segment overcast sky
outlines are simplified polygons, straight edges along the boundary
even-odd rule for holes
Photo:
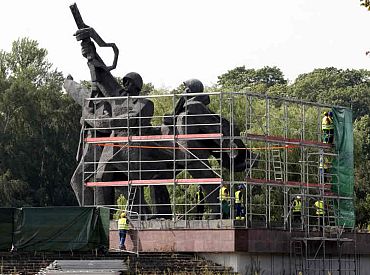
[[[173,88],[188,78],[197,78],[207,85],[216,84],[218,76],[238,66],[257,69],[266,66],[277,66],[291,82],[300,74],[309,72],[314,69],[332,66],[343,69],[369,69],[370,58],[364,54],[370,47],[370,37],[368,30],[370,23],[370,12],[361,6],[358,0],[193,0],[116,0],[76,0],[85,23],[93,27],[106,42],[115,42],[120,51],[117,69],[111,72],[116,76],[122,76],[129,71],[135,71],[141,74],[145,82],[151,82],[158,88],[164,87]],[[90,79],[85,59],[81,55],[79,45],[72,34],[76,31],[76,26],[69,8],[73,1],[57,0],[9,0],[1,1],[0,32],[0,49],[10,51],[11,43],[19,38],[28,37],[39,42],[40,47],[48,49],[48,59],[55,67],[66,75],[70,72],[76,80]],[[110,50],[99,51],[106,63],[111,63],[113,55]]]

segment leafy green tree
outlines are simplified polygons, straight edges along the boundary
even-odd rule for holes
[[[344,70],[331,67],[330,68],[316,69],[312,72],[299,75],[293,84],[289,88],[288,95],[297,98],[313,102],[317,102],[352,107],[354,119],[369,113],[370,111],[370,94],[369,90],[370,86],[370,71],[364,70]]]
[[[79,133],[79,119],[81,110],[67,95],[62,93],[61,89],[63,78],[62,73],[52,69],[52,64],[47,61],[47,50],[38,47],[38,42],[24,38],[13,42],[11,53],[1,52],[0,57],[0,134],[0,179],[0,183],[8,188],[0,188],[0,206],[21,206],[70,205],[76,203],[69,182],[72,173],[76,164],[74,159]]]
[[[266,66],[261,69],[246,69],[244,65],[240,67],[237,67],[218,77],[218,81],[217,84],[223,88],[230,88],[240,90],[249,87],[257,88],[255,87],[262,84],[262,88],[268,88],[277,84],[285,85],[287,82],[284,78],[283,74],[279,68],[275,67],[270,67]]]
[[[370,119],[368,114],[354,122],[354,135],[355,149],[354,153],[355,167],[355,179],[356,207],[356,215],[357,223],[360,224],[370,223],[370,184],[369,186],[370,180]]]

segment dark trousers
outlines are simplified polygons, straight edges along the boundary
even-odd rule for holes
[[[236,214],[235,217],[238,218],[244,218],[245,214],[244,212],[244,208],[242,204],[240,203],[236,203],[235,206],[236,210]]]
[[[222,218],[224,219],[228,219],[230,216],[230,207],[228,201],[224,200],[223,199],[221,203],[222,205]]]
[[[322,130],[323,138],[322,136],[323,142],[323,143],[327,143],[332,144],[334,139],[334,129],[324,129]]]
[[[325,226],[324,225],[324,215],[319,215],[317,216],[318,222],[318,229],[321,230],[321,227]]]
[[[118,248],[122,249],[125,249],[125,242],[127,231],[127,230],[120,229],[119,232],[120,243],[120,247]]]
[[[293,212],[293,223],[299,223],[303,222],[301,220],[301,212],[299,211],[295,211],[297,212]]]
[[[195,216],[196,221],[197,220],[201,220],[203,218],[204,210],[204,205],[197,205],[196,210],[198,215]]]

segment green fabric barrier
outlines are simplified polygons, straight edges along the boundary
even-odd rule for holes
[[[353,140],[353,136],[352,113],[350,109],[340,108],[333,108],[334,122],[334,140],[336,152],[339,156],[334,159],[332,167],[332,174],[335,175],[332,180],[332,191],[340,196],[349,197],[348,199],[340,199],[338,205],[339,221],[338,219],[339,225],[348,228],[353,228],[355,225],[355,214],[353,201],[354,191],[354,177]]]
[[[0,208],[0,250],[3,251],[8,251],[11,249],[13,240],[13,224],[15,208]]]
[[[110,218],[110,210],[106,208],[98,208],[99,212],[99,235],[98,233],[99,238],[99,242],[103,245],[108,248],[109,246],[109,238]]]
[[[108,238],[109,210],[92,207],[48,207],[44,208],[23,208],[15,217],[15,227],[14,236],[15,246],[18,250],[27,251],[84,251],[104,246],[108,246]]]

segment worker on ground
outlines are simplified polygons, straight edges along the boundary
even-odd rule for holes
[[[293,201],[292,207],[293,217],[293,223],[301,224],[302,222],[301,215],[302,205],[301,198],[298,194]]]
[[[230,216],[230,210],[229,199],[230,201],[229,191],[225,184],[223,183],[220,189],[219,196],[219,197],[221,204],[222,215],[222,219],[228,219]]]
[[[196,198],[196,202],[197,206],[196,205],[197,216],[196,214],[195,219],[200,220],[203,218],[204,210],[205,209],[204,202],[204,194],[201,185],[198,185],[198,190],[197,190],[195,198]]]
[[[122,212],[124,213],[121,213],[120,218],[118,221],[118,226],[120,243],[119,248],[121,250],[126,250],[125,243],[126,236],[129,229],[129,222],[126,216],[126,212]]]
[[[334,133],[334,129],[333,118],[332,112],[324,112],[324,117],[322,118],[322,122],[321,126],[322,130],[322,135],[323,143],[333,144]]]
[[[324,225],[324,216],[325,212],[324,209],[324,205],[323,200],[320,200],[320,199],[315,202],[314,206],[316,210],[316,215],[318,219],[318,229],[320,232],[321,227],[325,226]]]
[[[237,190],[235,193],[235,207],[236,211],[235,218],[237,220],[243,220],[245,219],[244,206],[244,197],[243,190],[244,186],[243,185],[239,185],[237,188]]]

